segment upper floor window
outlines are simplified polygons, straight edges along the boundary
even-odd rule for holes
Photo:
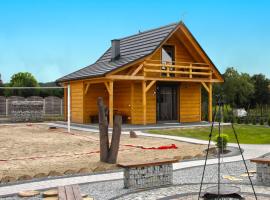
[[[162,48],[162,55],[160,56],[162,56],[161,60],[162,58],[162,64],[170,65],[174,65],[175,61],[175,47],[171,45],[164,45]],[[168,71],[173,71],[176,69],[173,67],[169,67],[169,69],[168,70],[168,66],[163,66],[162,65],[161,70]],[[170,73],[166,72],[167,73],[161,73],[161,76],[164,77],[174,77],[175,75],[174,73]]]

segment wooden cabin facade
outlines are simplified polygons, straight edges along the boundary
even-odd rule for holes
[[[208,93],[209,98],[208,107],[208,111],[209,121],[212,121],[212,84],[216,82],[223,82],[223,78],[217,69],[187,28],[181,21],[180,23],[172,24],[117,40],[112,40],[112,46],[93,64],[61,78],[56,81],[64,85],[70,84],[71,92],[71,121],[75,123],[95,123],[98,115],[97,102],[97,97],[103,97],[105,103],[109,109],[109,121],[111,126],[113,122],[113,117],[116,113],[122,115],[125,123],[136,124],[154,124],[160,122],[196,122],[201,121],[201,92],[204,88]]]

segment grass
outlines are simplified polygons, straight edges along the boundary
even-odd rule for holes
[[[237,133],[238,135],[239,142],[243,144],[270,144],[270,128],[268,127],[263,126],[245,125],[234,125]],[[170,135],[177,136],[186,137],[204,140],[208,140],[209,139],[210,127],[202,127],[200,128],[190,128],[159,130],[150,130],[147,132],[154,134]],[[227,134],[229,137],[229,143],[236,143],[236,140],[233,133],[231,126],[224,126],[222,131],[221,133]],[[218,127],[214,127],[213,140],[218,131]]]

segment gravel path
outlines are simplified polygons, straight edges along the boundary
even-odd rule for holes
[[[203,166],[200,167],[195,167],[174,171],[174,180],[173,178],[174,185],[169,187],[160,188],[149,190],[141,191],[143,190],[135,190],[123,189],[123,180],[99,182],[89,184],[85,184],[81,185],[81,193],[88,194],[96,200],[117,199],[143,199],[147,200],[158,199],[169,195],[173,195],[180,194],[188,192],[197,192],[201,178]],[[251,188],[249,184],[249,179],[246,177],[240,177],[241,174],[245,173],[245,170],[243,162],[235,162],[231,163],[226,163],[221,165],[221,169],[222,175],[230,175],[243,180],[239,181],[231,181],[224,179],[222,179],[223,184],[224,183],[241,185],[243,191],[251,192]],[[217,179],[217,165],[210,165],[206,167],[206,170],[204,182],[209,184],[216,183]],[[260,192],[266,192],[270,193],[269,187],[265,187],[261,186],[256,183],[256,178],[255,176],[251,178],[256,186],[256,189]],[[255,165],[247,160],[247,163],[249,170],[255,170]],[[14,196],[15,197],[2,198],[5,200],[15,200],[19,198]],[[28,199],[33,200],[41,199],[41,197],[36,197]],[[210,185],[205,184],[204,187],[208,186]]]

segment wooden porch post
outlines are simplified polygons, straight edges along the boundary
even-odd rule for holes
[[[110,81],[109,84],[109,91],[110,89],[109,96],[109,123],[110,127],[113,127],[113,92],[114,94],[113,89],[113,81]]]
[[[146,125],[146,81],[142,81],[142,100],[143,114],[143,124]]]
[[[209,87],[208,98],[208,121],[211,122],[212,122],[212,83],[209,83]]]

